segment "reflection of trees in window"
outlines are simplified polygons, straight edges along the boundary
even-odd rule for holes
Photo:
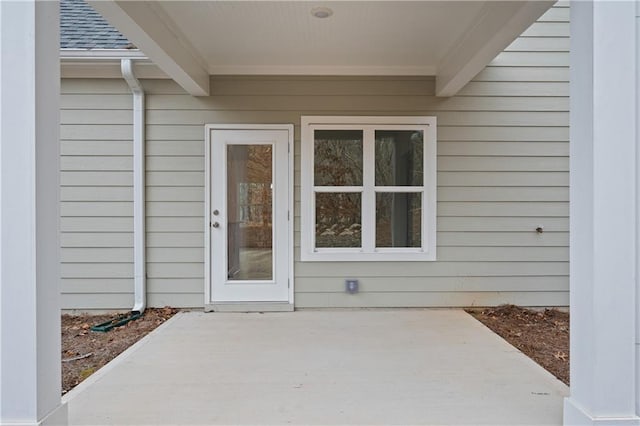
[[[316,193],[316,247],[361,247],[361,193]]]
[[[395,186],[420,187],[424,184],[423,179],[423,135],[421,131],[404,131],[386,130],[375,132],[375,172],[376,196],[376,247],[421,247],[421,193],[397,193],[384,192],[384,186]]]
[[[423,186],[423,135],[421,131],[376,131],[375,152],[375,185],[380,186]]]
[[[363,181],[362,176],[363,154],[362,131],[340,130],[315,130],[314,157],[314,186],[361,186]]]
[[[240,198],[239,202],[240,214],[240,219],[245,226],[260,226],[271,227],[272,218],[272,145],[253,145],[247,147],[246,182],[240,183]]]
[[[421,201],[422,193],[395,193],[384,192],[376,194],[376,247],[421,247],[421,220],[422,214]]]
[[[240,183],[239,210],[239,219],[246,226],[270,225],[271,221],[271,191],[270,184],[251,182]]]
[[[344,186],[359,187],[363,185],[363,130],[316,130],[314,136],[314,183],[316,187],[325,186]],[[361,193],[349,192],[316,192],[315,196],[316,214],[316,247],[361,247]]]
[[[272,246],[272,145],[228,145],[227,150],[227,185],[228,209],[227,216],[230,253],[237,251],[237,247],[263,248]]]

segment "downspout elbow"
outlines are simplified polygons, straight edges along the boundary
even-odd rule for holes
[[[121,71],[124,79],[132,91],[133,97],[133,194],[134,238],[134,305],[131,312],[142,314],[146,307],[146,270],[145,211],[145,93],[133,70],[133,61],[129,59],[121,59]]]

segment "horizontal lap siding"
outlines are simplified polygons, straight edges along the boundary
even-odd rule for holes
[[[145,87],[149,93],[147,100],[147,142],[146,146],[147,162],[147,265],[148,285],[156,292],[174,300],[170,305],[175,306],[189,302],[193,306],[202,307],[204,303],[204,159],[204,123],[194,127],[190,123],[170,118],[154,122],[153,115],[156,110],[158,91],[162,93],[164,87],[170,90],[178,89],[181,96],[186,96],[175,84],[168,81],[158,81],[158,90],[150,88],[155,82],[145,81]]]
[[[435,98],[433,78],[331,77],[213,77],[211,97],[193,98],[170,80],[143,80],[147,94],[147,273],[150,305],[203,306],[203,277],[204,123],[293,123],[295,127],[295,269],[296,307],[403,306],[461,306],[512,303],[537,306],[568,305],[568,135],[568,7],[554,7],[501,54],[454,98]],[[354,262],[350,263],[300,262],[300,115],[435,115],[438,119],[438,262]],[[116,80],[71,80],[63,82],[62,113],[62,226],[64,307],[69,308],[129,308],[132,302],[132,220],[131,97],[124,82]],[[360,278],[361,293],[349,296],[343,292],[344,278]],[[542,235],[534,230],[543,225]]]
[[[125,309],[133,306],[133,215],[132,196],[133,192],[132,159],[132,100],[127,85],[122,80],[63,80],[61,88],[61,171],[61,245],[62,305],[64,309]]]

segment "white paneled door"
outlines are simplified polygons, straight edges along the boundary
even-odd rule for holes
[[[210,176],[209,188],[210,192],[209,221],[211,302],[215,303],[236,302],[289,302],[289,151],[290,130],[260,129],[214,129],[209,130]]]

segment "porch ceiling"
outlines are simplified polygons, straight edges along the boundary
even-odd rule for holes
[[[553,1],[218,1],[106,1],[96,0],[89,3],[172,78],[194,95],[208,95],[209,75],[231,74],[250,75],[424,75],[436,76],[437,95],[452,96],[555,2]],[[329,7],[334,14],[323,20],[312,16],[312,8]]]

